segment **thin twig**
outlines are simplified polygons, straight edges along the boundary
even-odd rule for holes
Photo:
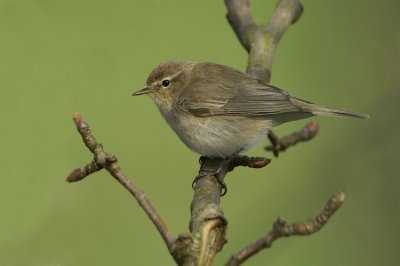
[[[231,171],[236,167],[239,166],[246,166],[250,168],[262,168],[268,165],[271,161],[271,159],[263,157],[251,157],[243,155],[239,156],[235,156],[231,164],[230,172]]]
[[[104,168],[122,185],[124,186],[137,201],[156,227],[172,255],[175,240],[171,233],[145,194],[130,182],[128,178],[123,173],[117,162],[117,158],[116,157],[105,152],[102,145],[95,139],[90,130],[88,123],[83,120],[79,113],[76,113],[73,118],[75,124],[86,146],[94,156],[94,160],[89,164],[84,167],[73,170],[67,178],[67,182],[75,182],[83,179],[91,174]]]
[[[263,249],[271,247],[274,241],[281,237],[302,236],[310,235],[319,231],[329,220],[332,215],[341,207],[343,202],[344,202],[345,196],[344,192],[336,192],[327,202],[323,211],[318,215],[306,221],[291,224],[287,224],[286,220],[280,217],[275,222],[272,230],[263,237],[249,245],[240,251],[233,255],[225,265],[228,266],[235,266],[239,265],[252,256]]]
[[[318,134],[319,130],[319,124],[317,120],[313,120],[302,129],[287,136],[280,138],[271,131],[268,133],[268,137],[271,143],[272,144],[264,148],[268,151],[272,151],[275,157],[278,157],[280,152],[284,151],[290,147],[295,145],[300,142],[304,142],[312,139]]]
[[[79,181],[83,179],[91,174],[101,170],[103,167],[99,165],[94,161],[91,162],[83,167],[74,169],[67,177],[66,180],[68,182],[75,182]]]

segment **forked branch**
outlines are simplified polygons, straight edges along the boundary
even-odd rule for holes
[[[267,83],[270,81],[273,58],[278,44],[282,36],[287,29],[300,18],[303,11],[303,7],[299,0],[279,0],[275,10],[269,22],[262,25],[258,25],[254,23],[251,13],[249,0],[224,0],[228,11],[227,18],[231,26],[242,45],[249,54],[247,70],[246,72]]]

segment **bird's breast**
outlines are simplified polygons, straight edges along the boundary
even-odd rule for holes
[[[261,141],[265,139],[267,133],[272,127],[272,123],[268,120],[252,119],[247,117],[233,116],[220,116],[198,117],[186,112],[178,110],[170,110],[168,111],[159,109],[162,115],[181,140],[192,150],[204,156],[215,157],[228,157],[236,153],[250,149]]]

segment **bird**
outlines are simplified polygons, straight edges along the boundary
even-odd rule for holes
[[[319,115],[325,116],[346,117],[365,119],[370,118],[366,114],[318,105],[311,102],[298,98],[279,88],[268,84],[248,74],[227,66],[210,62],[170,61],[159,64],[153,69],[148,77],[144,88],[133,93],[133,96],[148,94],[154,102],[163,117],[183,143],[190,149],[205,157],[212,158],[228,158],[250,150],[265,139],[270,131],[280,124]]]

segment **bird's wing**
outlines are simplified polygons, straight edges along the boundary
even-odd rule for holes
[[[256,116],[266,116],[286,113],[307,111],[296,105],[297,100],[281,89],[265,84],[254,78],[238,71],[231,69],[220,69],[221,66],[213,64],[214,70],[206,76],[200,75],[194,75],[197,77],[192,79],[189,86],[182,92],[177,101],[177,106],[181,109],[199,117],[203,117],[219,115]]]

